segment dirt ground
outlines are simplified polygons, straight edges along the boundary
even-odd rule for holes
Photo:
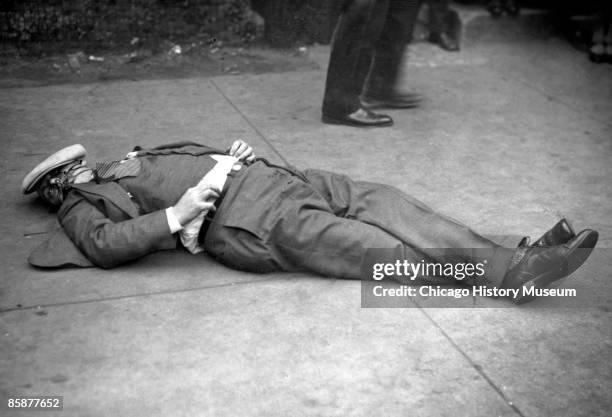
[[[126,50],[110,50],[103,53],[89,53],[77,50],[69,53],[56,52],[37,56],[30,56],[20,53],[16,48],[4,47],[0,55],[0,88],[4,88],[71,83],[87,83],[104,81],[158,79],[170,79],[196,76],[233,75],[248,73],[262,73],[309,69],[315,69],[319,66],[308,58],[308,47],[297,47],[289,49],[273,49],[262,44],[234,45],[226,45],[221,42],[207,42],[199,40],[175,44],[166,42],[155,48],[140,47],[135,39],[133,47]]]

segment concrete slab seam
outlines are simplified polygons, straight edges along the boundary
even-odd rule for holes
[[[425,310],[422,306],[418,306],[419,311],[434,325],[449,342],[458,353],[461,354],[476,371],[502,399],[519,417],[527,417],[520,410],[504,393],[486,373],[482,367],[472,360],[468,354],[464,352],[461,348],[444,330]]]
[[[145,293],[132,294],[94,299],[89,299],[37,305],[14,307],[4,309],[0,309],[0,314],[8,313],[18,311],[30,310],[39,308],[58,307],[72,305],[77,305],[120,300],[135,298],[184,293],[200,291],[210,289],[222,288],[232,286],[254,284],[277,279],[273,277],[263,277],[265,278],[242,282],[234,282],[223,284],[215,285],[172,290],[168,290]]]
[[[286,165],[291,165],[276,148],[246,116],[230,99],[212,79],[208,81],[213,85],[226,101],[240,116],[251,128],[278,156],[283,162]]]
[[[594,116],[589,112],[582,109],[554,96],[536,85],[530,83],[521,78],[515,76],[511,73],[506,71],[500,65],[492,64],[493,69],[502,75],[519,83],[540,94],[551,101],[561,104],[567,108],[607,127],[612,127],[612,123],[598,118]]]

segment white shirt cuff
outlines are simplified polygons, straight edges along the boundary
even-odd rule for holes
[[[173,207],[168,207],[165,211],[166,213],[168,225],[172,234],[176,233],[182,230],[183,228],[173,210]]]

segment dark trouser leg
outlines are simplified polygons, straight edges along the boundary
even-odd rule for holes
[[[478,234],[466,226],[452,219],[437,213],[418,200],[393,187],[374,183],[352,180],[348,177],[319,170],[307,170],[305,173],[311,184],[328,202],[334,214],[341,217],[353,219],[383,230],[409,247],[438,262],[458,261],[477,263],[487,261],[488,268],[487,279],[495,285],[500,285],[510,260],[514,253],[514,249],[505,248]]]
[[[429,10],[429,27],[431,34],[436,35],[440,35],[446,31],[446,17],[449,11],[448,0],[428,0]]]
[[[390,0],[386,17],[382,31],[375,45],[371,68],[363,89],[364,95],[375,97],[386,97],[397,87],[404,52],[411,38],[415,23],[422,0]]]
[[[312,186],[285,173],[277,172],[275,176],[268,178],[275,183],[264,187],[245,200],[244,194],[249,192],[251,184],[235,193],[226,195],[206,234],[205,243],[206,251],[221,262],[232,268],[256,272],[289,271],[308,271],[329,277],[361,279],[361,265],[369,248],[386,248],[400,259],[418,262],[422,256],[382,229],[359,221],[336,216],[327,202]],[[261,214],[261,220],[250,221],[248,212],[254,210]],[[266,179],[261,175],[257,180]]]
[[[374,45],[380,34],[387,10],[389,0],[347,0],[344,5],[333,36],[323,103],[323,113],[330,116],[340,116],[349,114],[361,107],[359,99],[367,73],[370,68]]]
[[[354,219],[335,216],[321,197],[313,194],[310,198],[290,199],[276,210],[281,217],[268,237],[258,236],[240,227],[217,227],[209,229],[207,236],[207,251],[219,261],[232,268],[256,272],[268,272],[279,271],[298,272],[309,271],[327,277],[357,279],[366,278],[362,269],[371,249],[384,249],[384,255],[376,258],[375,263],[405,261],[416,264],[429,259],[420,249],[411,247],[379,227]],[[409,281],[420,284],[427,282],[439,284],[451,284],[449,277],[419,277],[419,281]],[[455,263],[456,258],[443,257],[439,261]],[[469,284],[486,283],[490,282],[484,279],[478,282],[464,281]],[[495,285],[497,283],[486,274],[485,278]]]
[[[259,272],[282,271],[309,271],[328,276],[360,279],[362,263],[371,248],[386,248],[391,258],[417,263],[424,259],[443,263],[476,262],[490,259],[485,282],[499,285],[513,251],[502,248],[460,224],[437,214],[418,201],[391,187],[369,183],[352,181],[344,176],[313,170],[304,172],[310,181],[304,182],[283,170],[266,168],[263,163],[258,162],[238,172],[229,188],[206,234],[205,245],[207,252],[223,263],[233,268]]]

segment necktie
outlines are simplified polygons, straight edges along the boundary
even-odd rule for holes
[[[120,161],[98,162],[95,169],[96,176],[99,180],[110,181],[117,180],[125,177],[129,177],[138,175],[140,171],[141,165],[140,161],[137,159],[125,159]]]

